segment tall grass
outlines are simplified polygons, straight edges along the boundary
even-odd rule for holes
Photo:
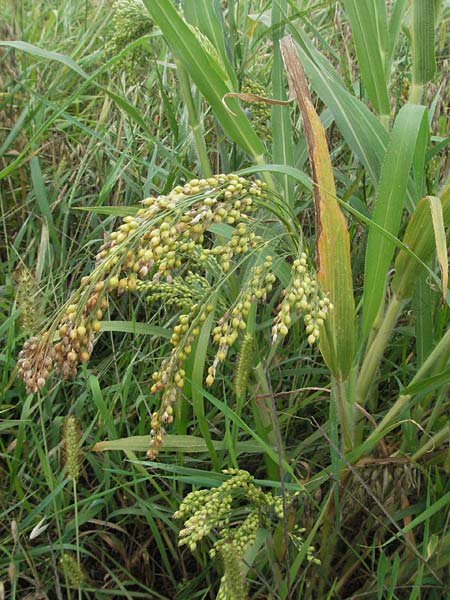
[[[337,598],[445,598],[448,590],[448,388],[450,357],[447,237],[450,216],[445,99],[450,89],[445,67],[449,7],[418,1],[320,3],[312,1],[176,2],[169,0],[120,1],[122,5],[82,0],[54,3],[4,1],[0,55],[0,202],[2,223],[0,281],[0,598],[50,597],[61,598]],[[184,271],[173,270],[169,288],[148,278],[154,271],[140,271],[145,287],[133,294],[135,278],[120,261],[125,293],[116,294],[115,275],[95,256],[111,232],[134,220],[143,198],[167,196],[179,185],[184,197],[119,241],[112,253],[123,258],[148,228],[195,214],[206,200],[223,192],[187,182],[233,171],[263,191],[246,223],[257,241],[247,244],[232,217],[193,232],[193,239],[206,250],[206,261],[180,254]],[[28,393],[18,375],[17,358],[26,340],[58,326],[62,308],[90,273],[76,300],[82,312],[87,296],[83,290],[104,280],[109,300],[100,317],[102,334],[72,379],[50,378],[37,394]],[[169,412],[151,378],[171,355],[181,313],[190,315],[182,386]],[[227,341],[212,379],[210,368],[218,354],[218,319],[239,304],[250,285],[250,305],[236,339]],[[332,306],[323,316],[298,309],[296,295],[306,276],[320,284],[309,300],[328,298]],[[238,97],[250,80],[265,87],[267,97],[292,103],[272,105],[269,111]],[[68,458],[68,422],[81,424],[71,464]],[[169,422],[159,451],[145,456],[162,423]],[[252,278],[269,274],[264,290]],[[225,252],[239,244],[243,250],[227,259]]]

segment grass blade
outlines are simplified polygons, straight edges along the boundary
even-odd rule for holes
[[[162,451],[194,453],[208,453],[210,450],[209,444],[201,437],[190,435],[166,434]],[[150,435],[143,435],[141,436],[132,436],[118,439],[101,441],[96,443],[92,449],[95,452],[99,452],[115,450],[139,452],[145,452],[149,449]],[[262,453],[264,451],[258,443],[249,440],[237,442],[236,449],[237,453]],[[215,451],[225,450],[227,445],[225,441],[215,440],[211,442]]]
[[[274,163],[292,166],[295,164],[292,137],[292,133],[289,114],[289,109],[281,105],[273,105],[272,110],[271,124],[272,128],[272,159]],[[272,12],[272,23],[273,31],[272,35],[273,51],[272,84],[273,88],[273,97],[277,99],[283,100],[287,99],[283,74],[282,60],[279,42],[283,35],[284,31],[284,27],[282,24],[282,13],[287,11],[287,0],[279,0],[279,2],[274,2]],[[283,190],[284,197],[292,203],[294,197],[293,193],[294,187],[291,179],[287,176],[279,176],[279,180]]]
[[[38,156],[34,156],[30,161],[31,180],[32,180],[34,190],[37,204],[41,213],[47,224],[48,230],[56,249],[60,249],[61,245],[54,224],[52,212],[49,204],[49,200],[43,177],[41,170]]]
[[[443,211],[440,199],[434,196],[426,196],[429,202],[434,232],[437,257],[441,273],[441,290],[443,302],[445,300],[446,293],[448,286],[448,259],[446,237]]]
[[[389,54],[385,66],[387,75],[390,71],[390,66],[392,63],[401,28],[402,21],[405,10],[407,4],[407,0],[395,0],[391,8],[391,12],[389,22],[389,35],[390,43]]]
[[[409,174],[418,137],[427,123],[425,108],[414,105],[405,105],[398,114],[392,133],[390,143],[385,156],[373,214],[373,220],[394,236],[398,234],[405,200]],[[372,227],[369,232],[366,254],[363,309],[363,337],[365,338],[375,322],[383,300],[385,290],[387,273],[395,250],[394,245]]]
[[[338,74],[329,62],[314,46],[305,34],[290,28],[291,33],[298,44],[298,50],[301,61],[312,87],[332,113],[338,127],[351,149],[366,168],[372,180],[376,184],[380,178],[382,160],[389,140],[389,134],[375,115],[359,100],[348,92]]]
[[[214,58],[207,51],[196,36],[182,18],[169,0],[143,0],[152,18],[160,28],[175,56],[184,65],[190,76],[211,106],[224,131],[245,151],[258,163],[263,162],[264,147],[255,132],[245,114],[235,99],[229,99],[229,105],[234,115],[223,105],[222,99],[225,94],[236,90],[231,90],[221,75],[221,69]]]
[[[221,60],[226,69],[229,80],[234,88],[237,86],[237,79],[234,71],[229,61],[225,40],[224,32],[220,21],[214,9],[214,3],[209,0],[185,0],[184,5],[184,13],[188,21],[197,27],[205,35],[206,35],[220,55]]]
[[[386,7],[385,3],[381,4],[375,0],[344,0],[344,7],[350,21],[360,69],[361,77],[367,90],[370,101],[378,114],[388,116],[390,112],[390,105],[385,73],[384,58],[387,48],[387,36],[388,38]]]
[[[412,56],[413,60],[412,77],[412,87],[410,99],[414,102],[420,101],[422,93],[423,86],[433,78],[436,69],[435,46],[435,37],[434,33],[435,25],[435,8],[433,0],[413,0],[412,9],[413,19],[411,35],[412,39]]]
[[[142,323],[130,321],[101,321],[101,332],[113,332],[130,333],[136,335],[150,335],[162,337],[170,340],[172,334],[171,330],[162,327],[156,326],[146,323]]]
[[[427,198],[423,198],[419,203],[408,224],[404,237],[403,242],[422,262],[417,261],[414,257],[403,249],[398,253],[395,263],[395,273],[392,283],[396,296],[400,299],[406,299],[411,297],[416,281],[423,268],[423,263],[429,261],[436,246],[436,241],[430,203]],[[450,226],[450,184],[441,192],[440,199],[442,210],[442,220],[445,228]],[[442,246],[441,252],[444,257],[442,241],[438,243]]]

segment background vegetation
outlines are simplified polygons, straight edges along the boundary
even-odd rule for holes
[[[446,598],[450,559],[448,382],[450,371],[448,268],[445,233],[450,217],[448,101],[450,92],[448,63],[450,10],[448,2],[417,0],[370,1],[204,0],[175,0],[54,0],[0,0],[0,197],[2,232],[0,243],[0,598],[231,598],[387,598]],[[243,352],[241,335],[218,368],[214,384],[204,385],[217,349],[203,327],[186,362],[185,385],[175,405],[176,416],[157,459],[147,459],[151,414],[159,409],[160,397],[150,392],[151,376],[171,352],[170,335],[182,310],[168,303],[174,292],[148,303],[145,293],[112,295],[93,354],[73,379],[62,382],[53,376],[38,395],[27,393],[16,368],[23,342],[46,327],[93,266],[99,246],[144,197],[164,195],[191,180],[234,171],[266,182],[267,197],[251,222],[262,252],[250,251],[228,271],[219,262],[190,268],[204,275],[221,313],[238,301],[252,268],[268,254],[275,257],[273,288],[245,322],[253,344],[244,364],[248,381],[235,383]],[[316,264],[317,276],[335,306],[321,330],[320,348],[309,343],[305,324],[295,309],[288,311],[288,334],[272,342],[272,329],[285,288],[291,287],[293,262],[303,249]],[[203,498],[219,498],[225,482],[236,481],[230,469],[246,470],[255,478],[248,489],[247,475],[238,472],[233,505],[225,510],[225,519],[194,545],[180,545],[188,514],[174,515],[190,491],[211,490]],[[290,90],[278,41],[290,33],[311,89],[311,105],[297,78],[298,102],[272,105],[224,95],[242,92],[286,101]],[[209,250],[230,240],[234,227],[230,223],[207,230],[204,243]],[[221,538],[232,550],[210,557],[211,546]],[[251,514],[256,514],[255,531],[242,529]],[[325,131],[331,164],[323,140],[317,113]],[[238,537],[243,545],[232,561]]]

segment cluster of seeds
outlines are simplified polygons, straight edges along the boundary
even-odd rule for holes
[[[265,493],[253,483],[253,476],[245,470],[229,469],[222,472],[231,475],[228,479],[212,491],[208,489],[202,489],[189,493],[182,502],[179,509],[173,516],[177,519],[185,519],[184,526],[179,535],[180,539],[179,546],[187,545],[192,552],[196,550],[198,542],[208,535],[213,530],[220,533],[220,537],[215,543],[210,552],[211,557],[214,557],[223,544],[232,540],[236,540],[236,548],[244,549],[251,539],[244,545],[243,541],[255,522],[255,512],[258,516],[258,524],[272,512],[280,519],[282,515],[282,503],[280,497],[275,497],[270,493]],[[232,522],[232,510],[233,502],[239,502],[246,499],[252,509],[244,520],[236,528]]]
[[[136,216],[127,216],[101,247],[96,258],[96,266],[90,275],[83,278],[79,287],[48,330],[27,341],[19,356],[19,374],[26,384],[27,390],[34,393],[43,387],[53,366],[63,378],[74,377],[78,363],[87,361],[92,351],[95,337],[101,330],[100,321],[108,304],[108,296],[113,293],[118,295],[137,290],[139,280],[150,278],[156,285],[162,278],[171,283],[173,271],[182,267],[193,258],[197,260],[203,251],[204,233],[212,223],[225,222],[231,224],[244,219],[257,208],[255,200],[263,195],[264,183],[251,181],[231,174],[214,176],[208,179],[195,179],[182,186],[177,186],[169,195],[146,199]],[[181,353],[177,358],[183,360]]]
[[[107,42],[107,48],[112,55],[117,54],[130,43],[151,32],[153,25],[145,6],[142,0],[116,0],[113,4],[113,15],[111,21],[111,31],[109,39]],[[142,46],[140,46],[127,55],[127,59],[133,63],[139,63],[148,58],[148,54]]]
[[[82,463],[81,438],[81,427],[78,419],[73,415],[68,415],[63,422],[62,433],[62,452],[63,464],[65,465],[67,475],[76,482],[78,481],[80,474]]]
[[[293,532],[288,535],[290,539],[299,552],[304,551],[305,541],[303,535],[307,529],[297,526],[296,525]],[[306,547],[306,560],[311,563],[318,565],[321,565],[321,560],[315,556],[316,549],[313,545]]]
[[[56,371],[64,380],[75,376],[78,362],[86,363],[92,353],[95,335],[101,330],[100,320],[103,315],[103,311],[107,306],[107,299],[103,296],[100,300],[100,294],[105,286],[103,281],[94,285],[94,292],[89,295],[88,300],[84,306],[80,303],[71,303],[64,310],[58,328],[59,341],[54,344],[53,349],[54,362]]]
[[[272,135],[270,127],[271,117],[271,108],[267,103],[260,101],[253,101],[249,102],[243,101],[245,103],[249,104],[251,115],[251,120],[258,135],[262,139],[268,142],[272,142]],[[267,89],[255,79],[247,78],[244,82],[241,91],[242,93],[265,97],[267,96]]]
[[[221,317],[212,332],[213,338],[213,342],[219,346],[213,362],[208,369],[208,374],[206,379],[206,383],[209,387],[214,382],[218,365],[225,360],[228,351],[238,338],[240,331],[245,331],[247,327],[247,318],[253,303],[264,302],[268,294],[272,289],[276,277],[271,270],[273,259],[269,254],[265,259],[263,264],[253,267],[251,274],[239,295],[238,299],[234,306]]]
[[[214,548],[210,552],[211,557],[218,553],[223,565],[224,574],[221,579],[221,583],[219,591],[217,595],[217,600],[224,600],[243,599],[247,598],[247,584],[245,575],[243,558],[246,548],[252,544],[255,540],[257,532],[261,524],[261,519],[259,510],[255,509],[245,518],[241,525],[230,532],[230,536],[226,539],[221,539],[217,541]]]
[[[247,224],[242,221],[235,225],[235,232],[227,243],[223,245],[218,245],[211,249],[205,249],[199,259],[204,260],[210,255],[217,256],[220,260],[220,264],[221,270],[225,273],[229,272],[232,259],[236,256],[247,253],[250,248],[254,248],[257,244],[262,242],[262,238],[258,236],[253,232],[249,232]],[[232,225],[234,216],[227,220]]]
[[[300,256],[293,262],[289,287],[283,291],[283,298],[278,308],[278,312],[272,328],[272,336],[274,343],[278,336],[286,336],[292,323],[294,316],[303,315],[308,342],[311,346],[319,340],[320,328],[323,324],[327,313],[332,307],[328,298],[319,288],[317,280],[309,269],[306,253],[301,252]]]
[[[48,328],[26,342],[19,356],[18,371],[29,392],[35,393],[43,387],[53,368],[64,380],[75,375],[79,364],[89,359],[111,296],[136,291],[147,294],[149,300],[182,310],[171,336],[172,349],[153,376],[152,394],[161,394],[161,406],[151,417],[151,436],[149,458],[155,458],[163,441],[166,425],[172,423],[174,416],[173,406],[184,385],[184,364],[203,323],[212,312],[219,312],[212,334],[217,351],[206,378],[206,385],[213,385],[219,363],[225,360],[229,349],[246,331],[250,310],[266,300],[276,280],[273,258],[265,255],[264,243],[249,227],[251,216],[265,200],[265,184],[231,174],[222,174],[206,179],[194,179],[182,186],[178,186],[168,194],[146,199],[135,216],[126,216],[99,249],[94,270],[83,280]],[[292,280],[283,297],[273,329],[273,336],[286,334],[292,321],[291,312],[303,312],[310,344],[317,340],[320,326],[330,305],[307,266],[306,255],[301,254],[292,267]],[[210,280],[223,280],[230,268],[231,260],[250,251],[259,253],[255,265],[251,268],[233,305],[226,306],[223,297],[219,299]],[[234,228],[231,237],[224,245],[212,246],[208,228],[217,223],[225,223]],[[193,264],[200,273],[189,271]],[[243,377],[239,386],[242,391],[245,382]]]
[[[223,566],[224,575],[221,578],[219,591],[216,596],[216,600],[232,600],[237,599],[244,600],[248,597],[247,590],[247,584],[245,575],[244,566],[241,556],[236,553],[234,544],[230,543],[224,543],[220,550],[220,556]]]
[[[151,388],[152,393],[162,392],[160,409],[151,415],[150,447],[147,453],[148,458],[152,460],[157,456],[165,435],[165,424],[173,423],[173,406],[184,385],[185,370],[183,368],[184,362],[191,352],[193,343],[200,331],[200,326],[214,309],[213,304],[208,304],[200,309],[198,304],[194,304],[189,314],[180,315],[178,322],[173,329],[173,333],[171,337],[172,351],[169,356],[163,360],[161,368],[152,375],[154,382]]]
[[[44,333],[40,336],[33,336],[25,342],[23,348],[19,353],[17,365],[19,375],[24,382],[27,392],[32,393],[36,393],[44,386],[53,366],[53,347],[48,344],[48,334]]]
[[[77,558],[74,553],[64,552],[60,558],[59,562],[59,566],[62,572],[66,574],[68,579],[69,584],[72,588],[76,589],[80,589],[80,586],[84,584],[88,579],[87,575],[80,564],[78,562]]]
[[[211,293],[212,289],[207,279],[199,274],[188,271],[185,277],[179,276],[173,277],[171,281],[137,281],[137,291],[147,293],[147,301],[162,306],[173,307],[178,309],[191,311],[194,304],[201,302],[207,293]]]
[[[179,534],[179,546],[186,545],[194,552],[199,542],[212,532],[219,536],[210,551],[211,558],[219,555],[223,561],[224,571],[219,597],[245,598],[245,582],[242,558],[247,547],[253,543],[260,525],[269,526],[273,514],[278,520],[283,514],[281,497],[276,497],[269,493],[265,493],[253,483],[253,477],[245,470],[232,469],[223,471],[231,477],[214,490],[198,490],[187,495],[173,517],[185,519],[184,525]],[[247,515],[243,519],[233,520],[235,515],[234,504],[240,505],[240,514],[242,514],[242,502],[246,502]],[[239,589],[241,595],[236,595]]]

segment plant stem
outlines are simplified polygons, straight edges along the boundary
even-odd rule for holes
[[[418,449],[412,457],[411,461],[416,461],[425,454],[429,451],[431,451],[438,447],[441,444],[448,441],[450,433],[450,425],[446,424],[443,428],[430,438],[427,441],[422,447]]]
[[[336,403],[336,409],[341,430],[342,448],[344,454],[350,451],[353,447],[354,440],[353,429],[353,403],[349,391],[349,381],[336,377],[332,376],[331,385],[333,398]]]
[[[45,423],[43,406],[41,394],[38,394],[37,399],[41,428],[41,432],[45,457],[47,461],[48,472],[44,474],[47,480],[47,484],[50,490],[54,512],[55,523],[57,531],[58,539],[61,549],[61,557],[64,552],[64,547],[62,531],[60,519],[60,513],[54,492],[55,486],[54,487],[53,473],[50,465],[48,445],[47,442],[47,433],[45,427]],[[70,587],[66,569],[64,569],[64,574],[67,596],[69,600],[70,600]]]
[[[367,399],[369,390],[374,378],[376,372],[379,366],[388,341],[404,302],[394,295],[387,309],[380,326],[373,339],[373,342],[367,347],[356,385],[356,394],[357,402],[363,406]]]
[[[259,386],[260,394],[257,394],[255,399],[252,403],[252,408],[257,434],[273,448],[277,448],[277,440],[274,429],[273,419],[277,417],[272,413],[271,393],[270,386],[267,379],[267,375],[265,371],[262,363],[259,363],[254,371],[256,380]],[[274,481],[278,481],[280,477],[280,466],[269,456],[265,455],[265,459],[268,476]]]
[[[390,409],[376,428],[368,437],[364,444],[364,453],[367,454],[386,433],[386,429],[393,421],[397,414],[399,414],[408,403],[412,395],[400,395],[397,400]],[[450,351],[450,327],[438,344],[430,354],[411,381],[409,385],[413,385],[421,381],[444,353]],[[352,457],[353,462],[357,460],[362,453]]]
[[[80,549],[79,526],[78,511],[77,488],[77,484],[75,479],[72,479],[73,483],[74,507],[75,532],[76,538],[76,556],[78,571],[81,572]],[[82,595],[81,588],[82,587],[78,586],[78,596],[79,600],[82,600]]]
[[[408,99],[409,103],[416,104],[421,104],[424,90],[424,85],[422,84],[414,83],[414,81],[411,85],[409,97]]]

